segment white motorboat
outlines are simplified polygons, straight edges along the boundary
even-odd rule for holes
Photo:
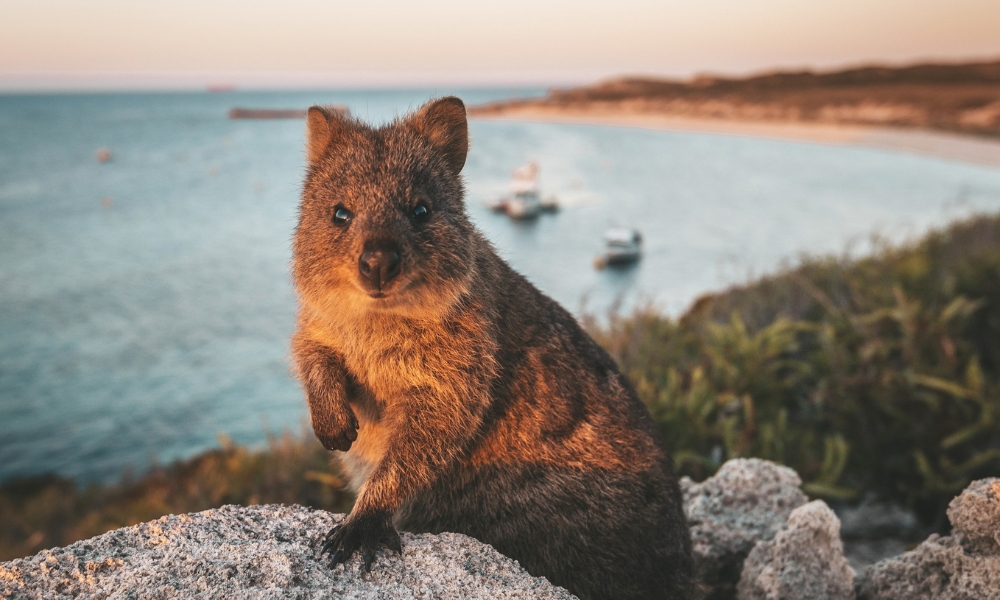
[[[616,227],[608,230],[605,234],[606,251],[594,260],[595,268],[602,269],[607,266],[622,266],[636,263],[642,256],[642,236],[638,230],[620,227]]]
[[[511,182],[511,196],[499,199],[488,204],[491,209],[498,212],[502,212],[514,219],[520,220],[536,218],[541,212],[550,212],[558,209],[558,205],[554,197],[541,201],[538,186],[538,165],[535,161],[514,169]]]

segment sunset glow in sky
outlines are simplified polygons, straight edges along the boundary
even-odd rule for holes
[[[209,83],[230,83],[246,87],[456,84],[543,84],[584,82],[624,73],[684,76],[705,72],[738,74],[772,68],[833,67],[873,62],[902,63],[924,60],[1000,59],[1000,0],[630,0],[606,1],[584,0],[429,0],[422,2],[371,0],[347,3],[330,0],[0,0],[0,89],[135,87],[201,87]]]

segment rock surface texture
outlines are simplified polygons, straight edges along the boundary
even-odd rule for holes
[[[570,599],[575,597],[544,579],[531,577],[514,561],[470,537],[458,534],[418,535],[402,533],[403,557],[380,552],[370,574],[364,573],[359,556],[332,570],[318,554],[319,540],[342,516],[300,507],[271,505],[246,507],[230,506],[188,515],[170,516],[132,527],[123,528],[61,549],[48,550],[27,558],[0,564],[0,598],[226,598],[299,598],[404,599],[525,598]]]
[[[737,599],[742,600],[847,600],[854,598],[854,573],[843,553],[843,545],[840,538],[840,522],[834,513],[824,502],[817,500],[804,505],[791,512],[785,529],[778,531],[772,540],[757,543],[746,558],[737,590]]]
[[[865,573],[859,585],[859,598],[866,600],[928,599],[941,600],[1000,600],[1000,479],[992,478],[974,482],[949,504],[948,515],[953,527],[953,535],[944,537],[933,535],[911,552],[879,562]]]
[[[791,469],[761,459],[734,459],[725,463],[715,475],[701,483],[693,483],[688,477],[681,480],[685,512],[692,536],[692,544],[697,575],[702,584],[708,587],[707,599],[734,598],[744,560],[758,541],[772,539],[784,526],[793,510],[807,502],[807,498],[799,488],[801,481],[798,475]]]

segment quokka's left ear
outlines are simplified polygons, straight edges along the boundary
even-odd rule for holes
[[[467,117],[464,103],[458,97],[448,96],[431,102],[425,105],[415,114],[407,120],[409,124],[428,140],[438,150],[444,155],[449,166],[456,175],[460,173],[466,161],[469,145]]]

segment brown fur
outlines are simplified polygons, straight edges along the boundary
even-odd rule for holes
[[[469,146],[464,105],[456,98],[444,98],[401,120],[377,129],[316,106],[309,111],[308,169],[294,244],[294,276],[300,299],[299,328],[291,341],[297,372],[306,392],[314,433],[327,448],[340,451],[359,499],[345,524],[329,533],[324,547],[336,565],[359,549],[369,566],[379,545],[399,550],[398,528],[416,532],[456,531],[472,535],[521,562],[530,573],[544,576],[583,598],[683,598],[688,594],[691,568],[690,541],[670,460],[646,411],[612,361],[582,330],[571,316],[506,265],[467,219],[460,175]],[[362,263],[370,258],[383,275],[388,255],[399,259],[397,276],[365,276]]]

